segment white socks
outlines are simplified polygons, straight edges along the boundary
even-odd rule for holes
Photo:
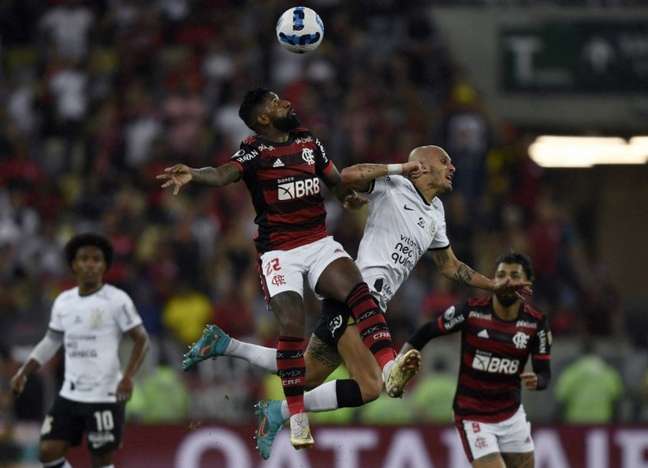
[[[254,344],[243,342],[232,338],[225,351],[225,355],[240,358],[265,369],[273,373],[277,373],[276,353],[276,349]]]
[[[395,363],[395,360],[392,360],[385,364],[385,365],[382,370],[382,374],[383,382],[387,382],[388,377],[391,369]]]
[[[329,381],[321,385],[310,391],[304,392],[304,407],[306,412],[318,412],[334,410],[338,408],[338,403],[336,385],[336,381]],[[282,417],[287,420],[290,416],[286,400],[284,400],[281,407]]]

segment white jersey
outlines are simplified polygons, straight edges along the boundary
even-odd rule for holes
[[[64,333],[65,361],[65,379],[59,394],[66,399],[81,402],[116,402],[115,390],[122,376],[118,350],[122,334],[142,323],[131,299],[125,292],[106,283],[102,288],[92,294],[84,296],[79,295],[78,288],[69,289],[61,293],[54,301],[49,328]]]
[[[447,237],[444,208],[440,199],[435,197],[429,205],[408,178],[401,176],[387,176],[376,179],[368,195],[368,217],[358,251],[357,264],[365,281],[378,301],[381,308],[385,312],[388,303],[411,272],[426,251],[446,248],[450,245]]]

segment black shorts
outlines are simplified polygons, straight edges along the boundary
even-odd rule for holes
[[[41,440],[65,440],[72,446],[80,445],[83,433],[87,433],[87,444],[90,451],[94,453],[100,454],[115,450],[120,447],[123,432],[125,404],[121,403],[92,403],[78,402],[57,396],[43,423],[41,434]]]

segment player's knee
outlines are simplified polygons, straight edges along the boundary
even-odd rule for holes
[[[65,455],[65,449],[57,444],[53,444],[47,441],[45,441],[40,443],[39,448],[39,461],[43,463],[51,462],[64,457]]]

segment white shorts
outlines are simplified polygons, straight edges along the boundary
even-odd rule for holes
[[[468,458],[471,462],[491,453],[525,453],[534,451],[534,445],[531,433],[530,424],[526,418],[526,414],[521,404],[516,413],[506,420],[496,423],[486,423],[468,420],[464,419],[457,423],[457,429]]]
[[[307,276],[308,284],[319,300],[323,299],[314,291],[319,278],[328,265],[339,258],[351,258],[341,245],[331,235],[317,241],[289,250],[275,250],[266,252],[260,257],[261,263],[261,273],[266,291],[268,300],[278,294],[287,291],[294,291],[303,297],[303,287],[304,275]]]

